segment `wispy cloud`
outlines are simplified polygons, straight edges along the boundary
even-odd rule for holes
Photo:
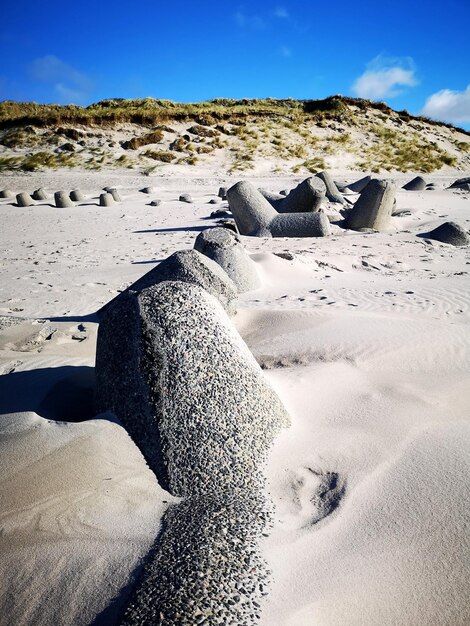
[[[352,92],[359,97],[370,99],[378,99],[386,97],[393,97],[399,95],[404,90],[400,87],[414,87],[418,82],[415,76],[415,68],[413,60],[409,57],[397,58],[392,58],[379,55],[367,64],[366,71],[360,76],[356,80],[352,86]]]
[[[87,98],[91,91],[93,86],[91,79],[83,73],[77,70],[54,55],[48,55],[35,59],[29,66],[29,74],[32,79],[52,86],[56,97],[62,102],[69,103],[81,103]]]
[[[292,56],[292,49],[287,46],[283,45],[282,45],[279,50],[282,57],[288,58]]]
[[[446,89],[441,90],[432,95],[427,99],[421,112],[424,115],[439,120],[456,123],[470,123],[470,84],[464,91],[457,91]]]
[[[243,9],[239,9],[235,14],[235,20],[239,27],[244,28],[249,28],[255,30],[262,30],[266,28],[267,24],[266,20],[262,17],[258,15],[248,14]]]
[[[287,10],[283,7],[277,7],[274,12],[274,16],[277,18],[282,19],[287,19],[289,16],[289,14]]]

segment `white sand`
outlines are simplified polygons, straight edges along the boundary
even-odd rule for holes
[[[235,323],[290,412],[294,424],[277,439],[268,466],[270,491],[276,503],[276,526],[263,548],[276,582],[263,610],[263,625],[449,625],[470,623],[468,588],[470,568],[468,528],[470,428],[469,250],[415,237],[450,219],[470,228],[470,194],[443,189],[456,176],[427,175],[439,188],[432,192],[398,192],[398,206],[412,214],[394,218],[389,233],[361,234],[334,228],[332,238],[263,240],[244,238],[263,280],[262,288],[243,295]],[[86,624],[107,608],[127,582],[157,533],[161,516],[172,496],[162,491],[126,432],[108,419],[93,419],[92,393],[96,322],[90,315],[120,290],[177,249],[191,247],[199,229],[215,223],[205,219],[218,205],[207,204],[227,179],[148,178],[129,174],[56,173],[4,177],[0,185],[18,192],[43,186],[50,190],[79,188],[96,198],[103,185],[117,185],[124,203],[107,209],[91,205],[62,210],[43,205],[21,209],[1,200],[0,215],[5,246],[0,289],[0,315],[49,319],[40,323],[23,322],[0,332],[0,484],[1,624]],[[321,494],[334,474],[338,506],[322,519]],[[256,180],[264,187],[275,191],[295,185],[292,178]],[[179,193],[191,193],[195,204],[178,203]],[[157,189],[149,198],[137,190],[146,185]],[[360,176],[339,171],[336,178],[354,180]],[[152,197],[164,200],[160,207],[145,206]],[[272,254],[291,251],[291,261]],[[414,175],[398,176],[401,185]],[[63,424],[69,419],[89,422]]]

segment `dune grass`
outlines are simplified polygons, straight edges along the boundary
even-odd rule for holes
[[[108,165],[130,168],[151,166],[151,162],[196,164],[199,156],[208,159],[216,150],[227,149],[221,156],[227,160],[230,171],[251,170],[257,158],[278,160],[294,171],[312,172],[325,167],[325,155],[358,154],[357,167],[374,171],[392,170],[429,172],[447,165],[463,163],[470,143],[452,138],[454,127],[411,115],[405,111],[396,112],[383,103],[340,96],[334,96],[320,100],[266,99],[235,100],[221,98],[199,103],[178,103],[150,98],[133,100],[115,99],[104,100],[86,107],[51,105],[42,105],[34,103],[0,102],[0,168],[33,170],[40,168],[83,166],[98,169]],[[457,158],[426,138],[427,123],[453,129],[440,134],[451,144],[450,149],[462,153]],[[47,148],[69,143],[76,156],[49,153]],[[122,134],[117,144],[110,133],[114,129]],[[368,133],[370,140],[363,145],[357,137]]]

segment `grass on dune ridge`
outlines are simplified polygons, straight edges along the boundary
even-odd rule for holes
[[[339,158],[345,158],[349,166],[374,172],[398,170],[430,172],[446,166],[465,168],[470,165],[469,142],[463,140],[469,132],[427,118],[412,116],[406,111],[394,111],[386,103],[339,96],[319,100],[267,99],[233,99],[219,98],[199,103],[179,103],[151,98],[139,99],[109,99],[87,106],[24,103],[9,101],[0,102],[0,171],[33,171],[66,167],[83,167],[87,169],[122,168],[141,168],[144,173],[153,172],[167,164],[209,164],[213,154],[218,153],[230,173],[252,170],[260,160],[269,161],[273,170],[305,174],[327,168]]]
[[[294,121],[306,118],[321,120],[352,121],[351,106],[363,111],[374,109],[390,113],[394,111],[384,103],[356,98],[350,98],[338,95],[316,100],[272,99],[233,99],[221,98],[195,103],[178,103],[171,101],[151,98],[137,99],[126,99],[116,98],[101,101],[87,106],[26,103],[10,101],[0,102],[0,129],[15,126],[31,125],[40,127],[64,124],[99,125],[112,125],[118,123],[133,123],[150,126],[167,121],[194,121],[200,124],[210,125],[219,122],[234,122],[248,118],[264,117],[289,119]],[[452,128],[454,126],[426,118],[413,116],[406,111],[398,111],[398,115],[403,121],[418,120],[430,124]],[[466,134],[470,134],[465,130],[457,129]]]

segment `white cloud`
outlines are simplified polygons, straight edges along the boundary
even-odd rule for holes
[[[470,85],[463,91],[457,91],[446,89],[441,90],[431,96],[427,99],[421,112],[422,114],[435,119],[456,123],[470,123]]]
[[[280,53],[282,57],[288,58],[292,56],[292,49],[284,45],[280,47]]]
[[[274,12],[274,16],[281,19],[285,19],[289,17],[288,11],[283,7],[277,7]]]
[[[53,55],[47,55],[43,57],[35,59],[29,66],[29,74],[36,81],[51,85],[54,89],[56,95],[62,102],[71,103],[79,103],[85,100],[92,88],[92,81],[87,76]]]
[[[379,55],[368,64],[366,70],[361,76],[357,78],[352,87],[353,93],[360,97],[370,99],[380,99],[386,97],[393,97],[400,94],[402,90],[396,88],[401,86],[410,87],[414,86],[418,83],[415,77],[415,68],[412,59],[408,57],[402,58],[389,58]]]
[[[266,21],[261,17],[257,15],[249,15],[242,10],[238,10],[235,14],[235,20],[239,27],[243,28],[247,27],[256,30],[263,30],[266,26]]]

